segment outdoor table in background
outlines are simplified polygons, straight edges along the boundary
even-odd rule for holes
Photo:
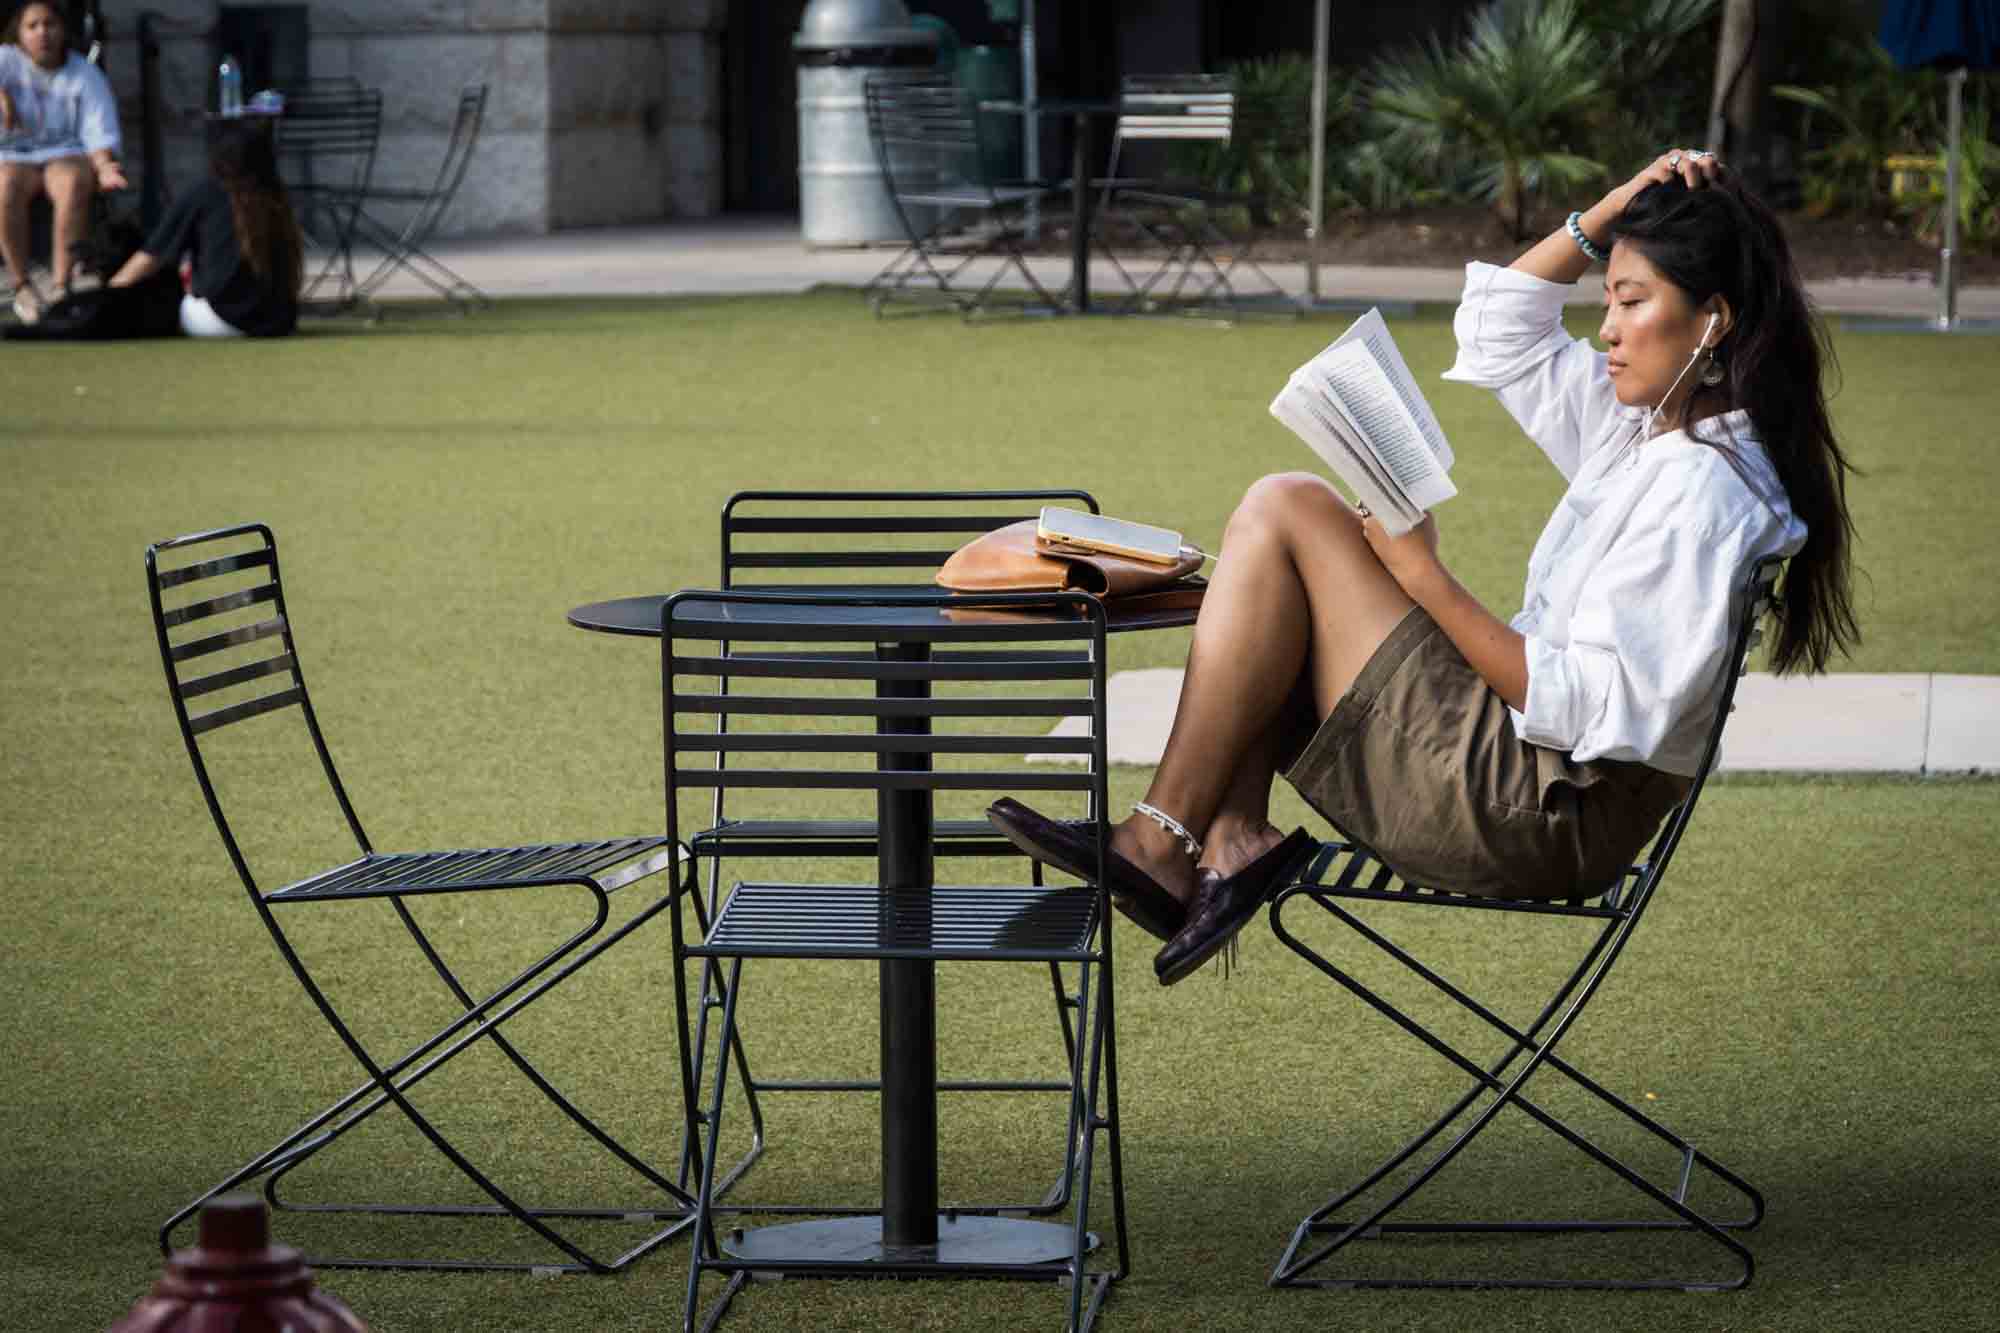
[[[1070,179],[1073,205],[1071,248],[1071,298],[1073,313],[1090,314],[1089,257],[1093,205],[1092,174],[1093,121],[1095,117],[1119,115],[1125,108],[1122,99],[1114,98],[1040,98],[1032,105],[1016,99],[981,101],[980,111],[1001,114],[1044,114],[1071,117],[1073,129]],[[1027,133],[1034,134],[1037,128],[1030,124]]]
[[[927,1249],[931,1259],[954,1263],[1030,1264],[1061,1258],[1072,1251],[1071,1227],[1019,1218],[959,1216],[951,1220],[948,1250],[940,1242],[938,1172],[936,1006],[932,962],[887,960],[879,964],[883,1028],[882,1099],[883,1191],[881,1216],[782,1224],[745,1232],[726,1247],[739,1256],[771,1261],[863,1258],[872,1246],[905,1261]],[[898,792],[881,802],[878,874],[882,887],[931,888],[934,821],[928,792]],[[937,605],[828,607],[806,610],[812,619],[843,611],[876,642],[878,655],[923,661],[939,628],[952,624],[948,609]],[[659,638],[666,594],[620,598],[576,607],[566,616],[571,625],[596,632]],[[694,602],[681,605],[675,633],[724,639],[753,619],[765,630],[799,618],[801,608],[792,605],[744,606]],[[1109,618],[1107,628],[1114,632],[1193,625],[1197,609],[1175,606]],[[864,589],[871,598],[905,593],[936,597],[936,586],[875,585]],[[815,591],[855,593],[863,589],[828,587]],[[885,754],[883,764],[894,768],[901,758]]]

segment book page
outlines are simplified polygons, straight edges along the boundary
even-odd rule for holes
[[[1411,503],[1425,510],[1455,495],[1456,491],[1391,380],[1364,344],[1352,342],[1334,347],[1311,363]]]
[[[1304,375],[1302,367],[1271,405],[1271,412],[1307,443],[1346,485],[1357,501],[1376,512],[1393,533],[1405,531],[1421,518],[1421,511],[1414,507],[1377,460],[1339,402]]]
[[[1445,472],[1452,462],[1451,450],[1378,311],[1370,310],[1338,339],[1295,372],[1271,405],[1271,412],[1302,438],[1394,535],[1420,522],[1425,511],[1458,493]]]
[[[1388,378],[1398,397],[1409,411],[1425,441],[1444,469],[1450,469],[1456,461],[1442,429],[1395,342],[1378,308],[1372,308],[1351,325],[1332,346],[1339,347],[1352,342],[1360,342]]]

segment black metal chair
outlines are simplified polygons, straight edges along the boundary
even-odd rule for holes
[[[930,580],[958,543],[1033,516],[1044,503],[1100,510],[1094,496],[1076,489],[986,491],[745,491],[732,496],[721,511],[720,587],[734,591],[936,595]],[[727,862],[763,857],[873,857],[880,851],[880,831],[875,818],[752,818],[726,804],[727,789],[717,787],[709,824],[688,839],[697,866],[706,866],[706,912],[719,912]],[[764,1094],[879,1093],[880,1080],[762,1079],[754,1074],[739,1039],[732,1043],[738,1084],[753,1129],[748,1160],[754,1160],[765,1144]],[[935,821],[933,855],[952,858],[1015,857],[1019,852],[983,817]],[[1076,1024],[1083,997],[1066,983],[1060,961],[1047,964],[1065,1064],[1074,1061]],[[1071,1082],[1066,1080],[948,1081],[942,1091],[1072,1094]],[[696,1052],[705,1051],[708,1017],[725,1002],[721,974],[712,966],[704,969],[702,999],[696,1011]],[[1015,1206],[1027,1216],[1058,1212],[1068,1205],[1068,1175],[1063,1172],[1041,1198]],[[729,731],[729,714],[719,713],[714,723],[719,732]],[[1029,862],[1032,881],[1042,884],[1042,866]],[[769,658],[770,650],[752,645],[758,659]],[[726,641],[717,650],[726,657],[733,649]]]
[[[1129,75],[1121,82],[1120,101],[1105,176],[1092,182],[1101,199],[1093,215],[1093,241],[1111,262],[1126,288],[1122,310],[1226,315],[1232,318],[1258,310],[1296,316],[1299,306],[1254,259],[1254,237],[1246,231],[1231,232],[1222,221],[1227,213],[1257,211],[1265,202],[1206,171],[1191,175],[1166,172],[1120,175],[1121,161],[1131,164],[1130,148],[1162,150],[1184,145],[1208,149],[1211,158],[1226,149],[1241,128],[1234,78],[1227,74]],[[1132,262],[1146,260],[1150,270],[1135,275]],[[1240,291],[1238,283],[1255,279],[1255,289]]]
[[[994,180],[982,116],[972,95],[944,75],[887,73],[870,76],[863,87],[867,122],[884,183],[909,241],[907,247],[865,286],[864,292],[878,316],[892,303],[909,301],[971,315],[1003,309],[1016,313],[1055,312],[1062,307],[1030,270],[1021,246],[1026,208],[1053,193],[1047,183]],[[1018,274],[1026,290],[1003,299],[998,284],[1011,272]],[[998,260],[981,281],[980,260]]]
[[[1751,570],[1742,589],[1729,671],[1693,784],[1641,861],[1595,899],[1566,901],[1486,898],[1441,892],[1401,881],[1366,848],[1346,841],[1325,844],[1301,880],[1275,895],[1269,919],[1278,938],[1325,974],[1442,1056],[1471,1080],[1471,1086],[1426,1128],[1351,1187],[1333,1196],[1299,1223],[1269,1282],[1278,1287],[1475,1287],[1726,1290],[1747,1286],[1754,1270],[1751,1252],[1731,1233],[1756,1227],[1765,1212],[1761,1193],[1704,1151],[1589,1077],[1554,1051],[1599,989],[1655,895],[1717,757],[1737,684],[1772,596],[1781,562],[1772,557]],[[1402,1220],[1402,1210],[1511,1105],[1657,1205],[1654,1217],[1603,1219]],[[1710,1276],[1556,1278],[1492,1273],[1474,1276],[1318,1275],[1317,1269],[1356,1240],[1389,1237],[1532,1236],[1680,1232],[1717,1245],[1738,1270]],[[1387,908],[1363,916],[1361,904],[1438,909],[1511,913],[1545,920],[1597,923],[1580,961],[1531,1022],[1517,1027],[1389,938],[1376,923]],[[1321,908],[1505,1039],[1499,1054],[1483,1064],[1378,993],[1296,934],[1286,912],[1308,904]],[[1663,1186],[1525,1094],[1527,1080],[1546,1068],[1566,1080],[1555,1088],[1615,1113],[1627,1133],[1670,1150],[1673,1178]],[[1744,1211],[1727,1216],[1697,1208],[1692,1192],[1699,1185],[1736,1197]],[[1484,1098],[1490,1098],[1447,1142],[1433,1147]]]
[[[351,255],[361,207],[370,187],[380,138],[382,94],[344,79],[317,82],[287,90],[284,111],[276,123],[274,144],[281,172],[305,234],[323,248],[324,258],[301,288],[300,303],[319,302],[341,310],[362,300]]]
[[[491,303],[477,287],[425,250],[462,183],[478,140],[488,93],[487,84],[477,84],[461,89],[443,157],[433,182],[421,189],[387,188],[370,184],[361,197],[354,224],[360,238],[384,252],[376,268],[356,285],[356,297],[366,300],[398,271],[406,272],[462,311]],[[370,212],[370,205],[408,208],[408,216],[400,227],[385,224]]]
[[[167,1219],[159,1234],[165,1252],[175,1230],[214,1196],[260,1179],[272,1208],[294,1212],[511,1219],[554,1248],[552,1260],[313,1257],[322,1266],[610,1272],[638,1258],[690,1225],[694,1199],[681,1182],[654,1169],[562,1094],[502,1030],[502,1025],[665,909],[692,868],[670,839],[658,835],[452,851],[380,852],[372,845],[338,773],[306,688],[271,531],[259,523],[177,537],[147,547],[146,563],[154,626],[174,712],[207,807],[253,907],[297,981],[365,1074],[365,1081]],[[448,1138],[434,1117],[413,1103],[412,1092],[456,1056],[479,1045],[500,1055],[552,1109],[551,1124],[571,1126],[636,1178],[634,1201],[617,1207],[546,1207],[525,1205]],[[371,1048],[308,967],[284,922],[308,906],[386,902],[436,985],[439,1007],[451,1020],[409,1050],[387,1058]],[[392,1104],[488,1203],[294,1203],[279,1194],[280,1180]],[[224,783],[273,781],[274,755],[308,737],[337,811],[326,812],[355,846],[351,858],[271,889],[252,867],[280,860],[295,833],[230,819],[223,806]],[[520,951],[527,965],[495,987],[472,982],[434,923],[428,930],[412,904],[436,897],[463,904],[468,895],[492,896],[538,913],[560,899],[576,903],[576,917]],[[594,1254],[560,1226],[583,1221],[667,1223],[614,1256]],[[304,724],[304,736],[265,724],[238,725],[288,712]],[[631,887],[663,872],[670,883],[648,898]]]
[[[801,792],[814,804],[873,799],[878,819],[863,820],[880,869],[876,883],[736,882],[707,930],[673,916],[688,1138],[703,1145],[685,1327],[694,1328],[707,1273],[729,1279],[704,1328],[713,1326],[750,1276],[945,1276],[1041,1280],[1067,1284],[1070,1329],[1086,1327],[1128,1262],[1118,1115],[1108,900],[1100,882],[1078,890],[1031,883],[947,887],[933,884],[933,803],[981,802],[1008,792],[1072,793],[1105,837],[1104,612],[1087,596],[733,592],[680,593],[663,610],[663,684],[669,836],[681,837],[684,804],[712,791]],[[885,1199],[881,1208],[816,1204],[718,1204],[714,1190],[730,1067],[721,1055],[735,1044],[746,959],[874,960],[883,967],[882,1035]],[[1063,1224],[1025,1220],[1016,1204],[961,1203],[938,1205],[935,1152],[935,1068],[912,1081],[889,1062],[934,1059],[935,1012],[930,971],[934,962],[1074,964],[1080,971],[1075,1039],[1066,1052],[1064,1170],[1072,1218]],[[1090,1266],[1092,1176],[1099,1135],[1107,1148],[1118,1258],[1110,1268]],[[897,1204],[926,1167],[930,1184],[917,1184],[914,1216],[939,1225],[928,1242],[900,1243]],[[716,1216],[756,1213],[817,1219],[718,1240]],[[982,1248],[990,1233],[1054,1245],[1027,1262],[999,1260]],[[687,1001],[696,994],[718,996],[722,1015],[712,1045]],[[1056,739],[1025,720],[1085,717],[1088,736]],[[1056,751],[1084,755],[1085,767],[1026,768],[1027,755]],[[770,847],[773,856],[823,850],[797,841]]]

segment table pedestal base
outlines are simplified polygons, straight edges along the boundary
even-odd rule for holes
[[[755,1263],[842,1264],[875,1264],[891,1266],[1025,1265],[1060,1262],[1072,1256],[1073,1228],[1067,1225],[1012,1218],[945,1214],[939,1217],[939,1239],[934,1245],[890,1246],[883,1244],[880,1216],[846,1217],[776,1225],[750,1230],[733,1229],[722,1233],[722,1249],[735,1258]],[[1086,1250],[1094,1250],[1098,1242],[1095,1233],[1086,1233]]]

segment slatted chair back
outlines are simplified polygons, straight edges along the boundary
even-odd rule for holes
[[[777,591],[808,586],[916,585],[930,591],[934,574],[961,544],[999,527],[1037,517],[1043,505],[1100,510],[1088,492],[1065,489],[983,491],[745,491],[730,497],[721,514],[721,586],[726,589]]]
[[[892,198],[925,195],[943,186],[980,182],[981,134],[976,108],[967,93],[948,76],[919,73],[892,72],[872,75],[864,83],[864,110],[872,144]]]
[[[289,167],[297,171],[296,185],[308,189],[364,189],[371,175],[380,136],[382,93],[376,89],[335,85],[306,88],[289,96],[275,127],[275,145],[282,170]]]
[[[482,83],[461,88],[456,104],[445,152],[435,177],[428,189],[417,191],[371,191],[371,197],[383,197],[402,202],[417,202],[418,210],[404,234],[405,243],[421,244],[430,237],[443,213],[448,209],[464,179],[477,144],[488,97],[488,85]]]
[[[341,81],[328,81],[301,88],[287,95],[285,108],[274,129],[274,143],[280,174],[293,195],[302,228],[326,242],[333,250],[324,269],[307,283],[308,291],[316,290],[338,263],[344,271],[355,217],[372,178],[380,137],[382,98],[380,91]]]
[[[207,748],[222,730],[255,719],[297,709],[346,825],[363,855],[373,851],[333,762],[304,681],[283,590],[275,539],[268,526],[253,523],[196,533],[152,544],[145,556],[156,637],[172,705],[205,802],[235,868],[254,900],[259,896],[259,885],[219,796]]]
[[[1100,602],[1081,594],[887,597],[852,594],[743,592],[680,593],[663,610],[663,674],[670,836],[680,837],[679,795],[747,789],[835,795],[949,794],[948,800],[975,803],[1023,791],[1082,796],[1082,815],[1104,809],[1104,616]],[[1084,720],[1085,735],[1048,735],[1049,727],[1064,717]],[[1029,764],[1028,755],[1079,755],[1084,763]]]
[[[1227,144],[1235,133],[1236,101],[1233,79],[1226,74],[1128,76],[1121,84],[1119,116],[1115,122],[1106,176],[1116,181],[1122,152],[1128,143],[1167,142],[1201,142]]]

